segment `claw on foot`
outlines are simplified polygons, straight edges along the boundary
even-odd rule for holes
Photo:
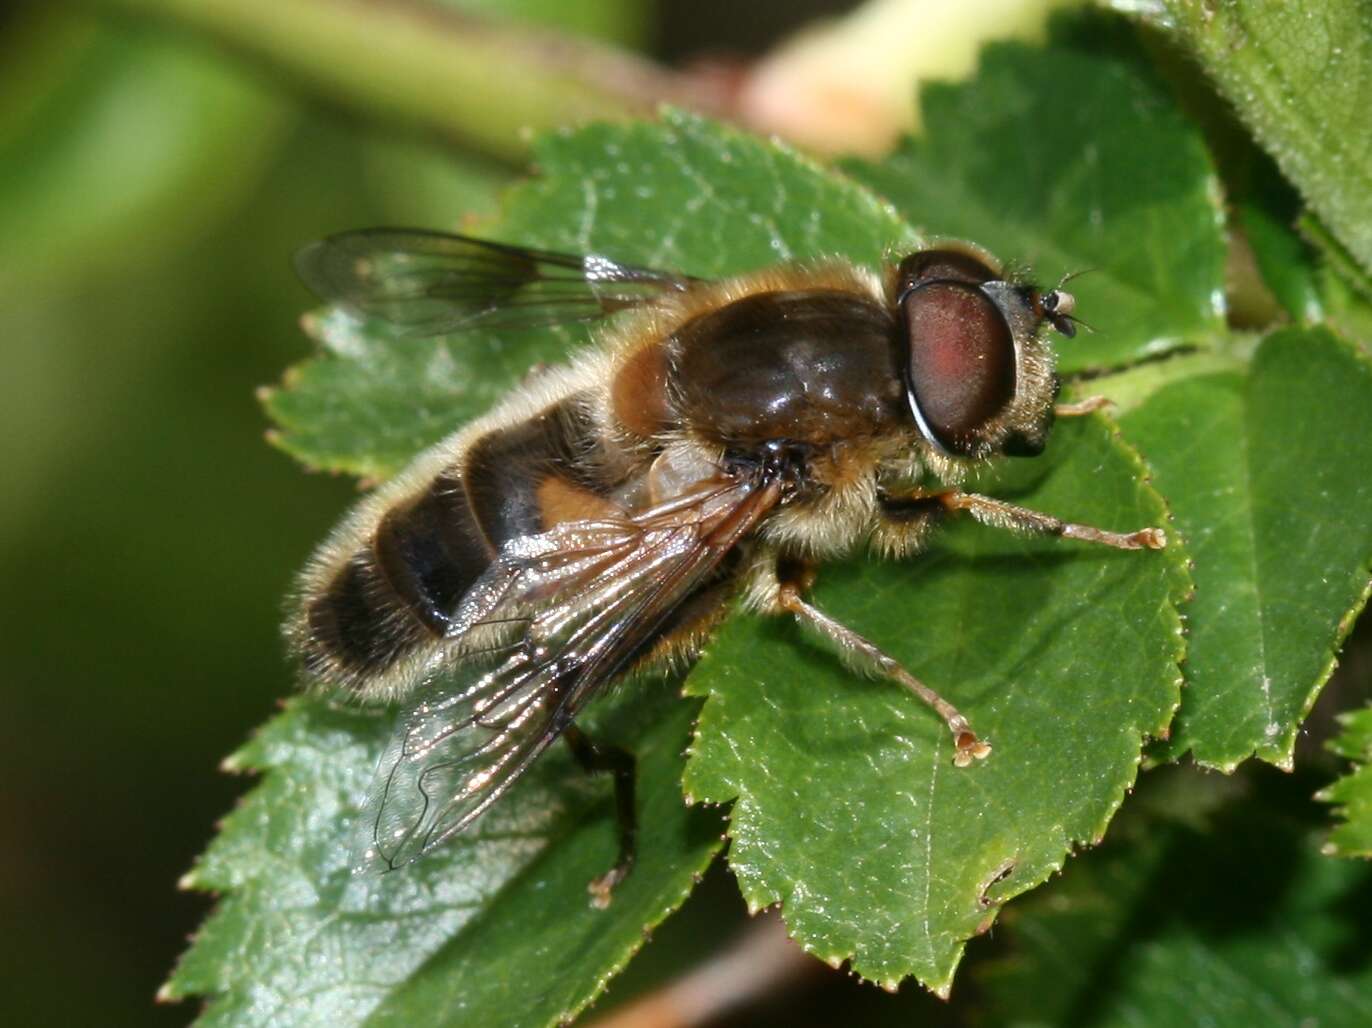
[[[990,744],[980,739],[970,731],[964,731],[957,736],[956,743],[956,750],[953,761],[954,765],[958,767],[968,767],[978,760],[985,759],[991,752]]]
[[[1164,549],[1167,544],[1166,534],[1162,529],[1154,528],[1147,528],[1136,533],[1140,541],[1147,548],[1158,550]]]
[[[628,865],[621,865],[613,868],[606,873],[592,880],[588,885],[592,905],[597,909],[607,909],[612,900],[614,888],[627,877],[629,870]]]
[[[1100,395],[1094,395],[1075,402],[1055,404],[1055,417],[1070,417],[1083,416],[1093,412],[1114,406],[1114,402],[1108,397]]]

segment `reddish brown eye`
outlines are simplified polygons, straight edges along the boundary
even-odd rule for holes
[[[903,301],[910,348],[908,379],[911,402],[921,426],[934,442],[953,452],[968,452],[975,442],[970,437],[1007,406],[1014,394],[1016,371],[1015,347],[1010,327],[994,302],[975,285],[951,281],[930,281],[911,290]]]

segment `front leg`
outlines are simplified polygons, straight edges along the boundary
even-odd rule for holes
[[[807,602],[801,594],[813,584],[814,575],[811,565],[789,560],[778,561],[776,572],[777,584],[776,605],[832,644],[843,661],[861,671],[873,673],[902,685],[939,714],[953,735],[956,748],[954,762],[956,766],[965,767],[990,754],[990,744],[977,738],[965,716],[935,691],[916,678],[897,661],[871,642]]]
[[[1160,529],[1150,527],[1127,533],[1119,533],[1082,524],[1063,521],[1055,517],[978,494],[950,490],[933,495],[944,509],[951,512],[966,512],[978,521],[996,527],[1030,533],[1051,535],[1097,543],[1121,549],[1163,549],[1166,545],[1166,534]]]
[[[980,494],[949,489],[930,493],[924,491],[902,494],[883,493],[877,498],[881,514],[877,528],[877,538],[895,542],[896,553],[905,554],[920,548],[939,517],[951,513],[968,513],[980,522],[989,526],[1039,535],[1056,535],[1126,550],[1166,548],[1168,537],[1160,528],[1141,528],[1131,533],[1120,533],[1073,522]],[[900,545],[901,532],[913,538],[915,545]]]
[[[966,513],[985,524],[1014,531],[1077,539],[1123,549],[1163,549],[1166,545],[1166,535],[1161,529],[1149,527],[1125,534],[1061,519],[983,495],[950,489],[941,491],[914,491],[902,494],[880,493],[878,497],[878,514],[872,536],[873,546],[886,557],[905,558],[921,551],[941,520],[951,514]]]
[[[1072,402],[1054,404],[1054,415],[1059,418],[1084,416],[1094,412],[1113,406],[1113,401],[1108,397],[1101,395],[1091,395],[1081,400]]]

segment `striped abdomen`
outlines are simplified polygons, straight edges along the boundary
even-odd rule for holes
[[[414,496],[388,509],[371,535],[307,601],[295,638],[307,674],[330,684],[357,688],[443,635],[460,600],[508,540],[546,530],[557,522],[605,513],[611,495],[621,483],[604,470],[596,435],[577,396],[570,397],[530,419],[479,436],[465,452]]]

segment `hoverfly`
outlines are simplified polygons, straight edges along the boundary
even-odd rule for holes
[[[536,372],[487,414],[446,438],[361,502],[318,550],[302,574],[287,634],[308,678],[357,699],[406,705],[368,798],[365,867],[391,869],[438,846],[473,822],[560,736],[585,768],[614,773],[620,828],[619,860],[590,890],[602,905],[634,856],[634,761],[627,752],[591,742],[574,724],[590,698],[624,675],[692,659],[737,594],[753,610],[790,614],[830,642],[847,662],[896,681],[934,709],[953,734],[955,763],[965,767],[991,750],[957,709],[872,643],[806,601],[816,564],[867,542],[889,557],[918,552],[942,517],[962,513],[997,527],[1082,539],[1128,550],[1165,545],[1158,528],[1119,533],[1069,522],[956,488],[972,466],[991,457],[1040,453],[1054,418],[1095,410],[1099,402],[1055,406],[1054,357],[1044,327],[1074,335],[1073,297],[1008,277],[988,253],[961,243],[912,252],[878,274],[842,260],[779,266],[716,281],[581,256],[419,230],[374,229],[334,235],[301,251],[297,266],[307,286],[346,309],[422,335],[605,319],[595,342],[562,366]],[[939,488],[911,487],[932,475]]]

